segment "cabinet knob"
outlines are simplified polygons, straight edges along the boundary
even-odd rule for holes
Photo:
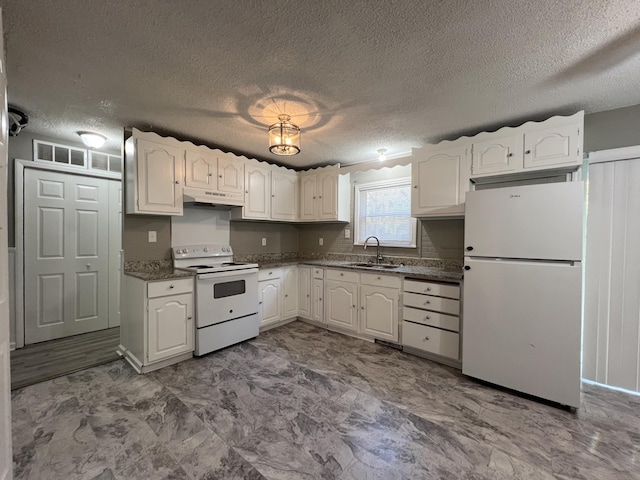
[[[428,300],[424,302],[424,304],[428,304],[432,303]]]
[[[175,288],[174,287],[174,285],[172,284],[168,287],[171,289]]]
[[[209,176],[210,176],[214,175],[211,173],[206,174]]]
[[[230,308],[229,313],[233,313],[233,309],[231,309]]]
[[[469,266],[464,266],[464,269],[468,271],[469,270],[472,268]]]
[[[513,153],[509,153],[508,152],[507,157],[513,157]]]
[[[276,197],[275,196],[275,194],[272,194],[272,198]]]
[[[313,196],[313,199],[316,199],[316,196]]]
[[[180,182],[179,181],[175,181],[175,184],[179,184]]]
[[[310,297],[309,293],[308,295],[307,293],[306,297]]]
[[[318,196],[319,199],[323,198],[321,197],[323,196]]]
[[[340,273],[340,276],[344,276],[344,273]]]
[[[467,251],[471,251],[475,248],[471,246],[467,246],[466,249]]]
[[[530,154],[531,152],[531,150],[527,150],[526,149],[525,154]]]
[[[378,275],[377,280],[381,280],[381,277],[379,276]]]
[[[269,275],[272,275],[273,273],[274,272],[269,272]]]
[[[250,192],[247,190],[244,192],[247,194]]]
[[[192,319],[192,316],[190,316],[186,317],[190,320]]]
[[[428,336],[426,336],[424,340],[426,341],[430,341],[430,337]]]
[[[414,185],[413,187],[414,189],[419,187],[417,186],[419,185]]]
[[[288,294],[285,294],[285,298],[289,297],[288,296]]]
[[[261,301],[259,301],[260,306],[262,304],[264,303]]]
[[[221,175],[219,175],[219,178],[223,178],[223,176]]]
[[[425,316],[425,320],[429,320],[430,318],[430,316]]]
[[[431,287],[428,287],[424,290],[428,292],[431,291]]]
[[[351,305],[353,306],[351,307],[355,309],[356,307],[356,305]]]
[[[319,301],[322,301],[322,298],[319,298]]]

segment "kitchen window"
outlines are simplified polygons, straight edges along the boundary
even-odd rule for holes
[[[390,246],[416,248],[416,219],[411,217],[411,178],[406,178],[393,180],[355,185],[354,231],[354,244],[362,245],[367,237],[373,235],[379,238],[381,246]]]

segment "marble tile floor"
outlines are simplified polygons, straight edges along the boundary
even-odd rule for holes
[[[18,479],[338,479],[342,480],[485,479],[640,479],[640,398],[584,384],[581,407],[576,414],[478,383],[455,370],[402,352],[323,330],[299,321],[262,334],[251,341],[142,376],[121,360],[13,391],[14,478]]]

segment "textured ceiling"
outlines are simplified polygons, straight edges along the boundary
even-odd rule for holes
[[[583,109],[590,113],[640,103],[640,1],[630,0],[377,1],[370,0],[224,1],[172,1],[2,0],[10,103],[30,115],[30,132],[76,141],[78,130],[96,130],[110,137],[106,148],[118,149],[124,126],[149,129],[282,164],[299,167],[337,162],[352,163],[375,158],[377,149],[385,147],[392,156],[435,141]],[[279,112],[289,113],[302,130],[302,152],[294,157],[278,157],[268,152],[266,126],[276,121]]]

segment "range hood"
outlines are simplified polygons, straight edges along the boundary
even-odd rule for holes
[[[214,206],[218,206],[230,208],[236,206],[244,206],[244,194],[218,192],[198,188],[188,187],[184,187],[183,192],[183,202],[186,204]]]

